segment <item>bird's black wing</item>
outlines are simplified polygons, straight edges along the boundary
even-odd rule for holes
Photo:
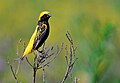
[[[38,27],[36,35],[34,42],[33,47],[34,50],[38,49],[45,41],[45,39],[44,38],[46,33],[47,27],[44,23],[42,26],[38,26]]]

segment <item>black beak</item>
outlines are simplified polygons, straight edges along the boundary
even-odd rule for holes
[[[51,17],[53,15],[49,14],[48,13],[48,17]]]

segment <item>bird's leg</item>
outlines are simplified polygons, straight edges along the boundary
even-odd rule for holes
[[[37,52],[42,53],[44,51],[39,51],[37,48]]]
[[[39,57],[42,57],[42,55],[41,55],[43,51],[39,51],[37,48],[37,50]]]

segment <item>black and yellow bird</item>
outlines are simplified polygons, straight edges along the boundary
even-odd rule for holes
[[[50,29],[48,21],[51,16],[50,12],[46,11],[44,11],[41,13],[40,14],[36,28],[27,46],[23,54],[22,59],[28,54],[32,53],[33,51],[38,50],[38,48],[42,46],[42,45],[45,41],[47,38],[49,34]]]

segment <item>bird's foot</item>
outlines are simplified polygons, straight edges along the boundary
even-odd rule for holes
[[[40,50],[42,51],[37,50],[38,53],[42,53],[44,51]]]
[[[44,57],[42,55],[43,51],[41,51],[37,50],[39,57]]]

